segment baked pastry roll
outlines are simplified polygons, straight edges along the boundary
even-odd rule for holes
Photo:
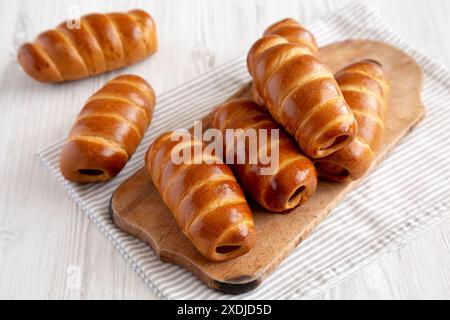
[[[151,86],[143,79],[134,75],[123,75],[110,80],[98,91],[89,98],[78,117],[61,152],[60,159],[60,167],[62,175],[67,179],[74,182],[82,183],[106,181],[111,179],[119,173],[133,154],[151,121],[155,104],[155,94]]]
[[[279,123],[293,136],[304,153],[311,158],[323,158],[333,153],[352,141],[357,133],[357,123],[351,110],[347,104],[331,71],[317,56],[317,48],[313,35],[299,25],[295,26],[293,20],[284,20],[268,28],[265,35],[254,44],[248,53],[247,62],[248,69],[253,79],[256,91],[266,105],[274,119]],[[295,41],[295,34],[293,28],[300,29],[302,37]]]
[[[263,207],[270,211],[281,212],[295,207],[304,203],[314,194],[317,184],[317,174],[312,162],[301,153],[297,145],[281,126],[277,123],[254,102],[247,99],[236,99],[227,102],[218,107],[212,114],[211,127],[218,129],[223,133],[225,144],[225,149],[228,154],[227,162],[233,170],[238,180],[245,191]],[[245,141],[245,161],[238,162],[236,149],[242,147],[238,145],[239,137],[244,141],[247,133],[256,133],[252,136],[258,138],[253,141],[255,148],[250,147],[251,142]],[[225,139],[228,129],[233,129],[234,133],[232,141]],[[252,162],[251,157],[251,152],[256,153],[257,157]],[[273,130],[277,131],[277,136],[272,135]],[[269,161],[260,161],[267,156]],[[233,159],[233,164],[228,163],[228,159]],[[262,134],[267,134],[266,138],[262,140]]]
[[[315,165],[321,178],[340,182],[358,179],[362,177],[371,166],[375,153],[379,146],[383,136],[387,109],[387,100],[389,91],[389,87],[382,67],[379,62],[372,60],[364,60],[352,64],[344,68],[336,74],[336,79],[341,89],[348,104],[352,109],[359,126],[358,136],[348,145],[329,156],[321,159],[315,160]]]
[[[148,172],[163,200],[174,216],[180,228],[202,255],[213,261],[222,261],[238,257],[246,253],[254,246],[256,237],[252,214],[243,193],[230,168],[222,162],[221,158],[213,154],[207,154],[201,140],[189,134],[181,141],[173,138],[176,132],[168,132],[155,140],[147,152],[145,159]],[[190,161],[174,161],[172,156],[189,154],[193,157]],[[195,148],[200,148],[200,152],[196,154]]]

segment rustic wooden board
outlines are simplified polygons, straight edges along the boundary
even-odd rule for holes
[[[289,254],[328,214],[345,196],[355,188],[359,181],[341,184],[320,182],[316,193],[306,204],[286,214],[268,214],[262,208],[251,202],[258,238],[257,243],[250,253],[233,260],[217,263],[208,261],[200,255],[178,228],[173,217],[164,204],[148,177],[144,167],[118,187],[111,199],[110,211],[115,224],[123,230],[148,243],[159,256],[162,261],[175,263],[190,271],[211,288],[230,293],[242,293],[253,289],[259,285]],[[364,58],[379,60],[384,67],[391,86],[390,110],[387,119],[385,136],[373,166],[380,162],[395,145],[403,137],[414,127],[426,113],[420,99],[420,93],[422,85],[422,72],[416,62],[403,52],[386,44],[368,40],[350,40],[323,47],[320,52],[322,58],[335,71],[348,64]],[[249,94],[247,85],[234,96],[243,96]]]

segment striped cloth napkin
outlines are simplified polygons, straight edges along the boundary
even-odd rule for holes
[[[448,159],[450,154],[450,118],[446,109],[450,96],[450,73],[410,46],[392,31],[371,9],[359,4],[352,4],[328,16],[309,27],[323,45],[350,38],[365,38],[383,41],[405,51],[417,60],[425,74],[422,100],[427,109],[426,118],[407,136],[372,174],[338,206],[320,226],[256,290],[239,296],[226,295],[208,288],[190,273],[177,266],[161,262],[149,246],[119,230],[111,221],[108,214],[108,204],[111,194],[120,183],[143,165],[144,153],[151,142],[162,132],[171,129],[191,126],[194,120],[200,119],[249,80],[244,57],[234,60],[192,80],[188,83],[159,96],[155,115],[151,126],[136,153],[118,177],[106,184],[77,185],[64,180],[59,172],[58,165],[59,152],[64,138],[38,151],[40,158],[82,209],[102,231],[149,286],[162,299],[288,299],[311,298],[352,275],[375,259],[398,248],[450,215],[450,164]],[[187,104],[191,106],[189,113],[182,112]]]

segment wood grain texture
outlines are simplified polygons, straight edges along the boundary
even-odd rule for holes
[[[131,299],[153,299],[155,295],[102,234],[76,206],[60,185],[34,156],[38,147],[46,145],[67,134],[85,99],[105,81],[118,73],[96,77],[71,84],[70,91],[65,85],[45,87],[36,84],[21,71],[15,59],[18,46],[26,40],[32,40],[40,30],[50,28],[67,17],[68,8],[75,4],[81,12],[124,10],[139,7],[151,12],[159,26],[165,25],[158,30],[162,43],[158,62],[151,61],[128,68],[127,72],[137,72],[150,81],[158,94],[168,90],[211,68],[238,56],[244,55],[251,44],[268,24],[287,16],[293,16],[308,25],[321,16],[351,1],[347,0],[310,1],[306,0],[231,0],[224,2],[219,0],[165,1],[143,0],[86,1],[82,0],[21,0],[23,1],[0,1],[0,28],[2,35],[0,46],[0,93],[3,113],[0,121],[2,150],[0,159],[0,298]],[[445,222],[394,253],[372,263],[356,276],[337,286],[319,298],[334,299],[422,298],[450,298],[450,222]],[[450,4],[448,0],[374,0],[368,1],[360,0],[378,8],[389,25],[411,43],[444,65],[450,68],[450,30],[447,26]],[[70,279],[69,269],[71,265],[77,266],[81,274],[81,287],[67,286]],[[166,71],[170,64],[171,72]]]
[[[262,282],[326,217],[332,209],[336,206],[359,184],[360,180],[346,183],[335,183],[319,182],[316,193],[304,204],[284,214],[273,214],[254,204],[251,206],[258,238],[255,247],[246,255],[224,262],[210,262],[197,251],[179,229],[173,216],[165,205],[156,189],[152,184],[145,168],[143,168],[119,186],[112,197],[110,209],[113,220],[119,228],[148,243],[155,251],[162,261],[175,263],[189,270],[209,287],[229,293],[242,293],[252,290]],[[425,113],[420,97],[423,76],[420,68],[414,60],[400,50],[380,42],[367,40],[350,40],[326,46],[320,50],[321,59],[335,72],[350,64],[363,59],[373,59],[381,63],[392,92],[388,102],[389,108],[385,131],[380,147],[375,156],[372,168],[381,161],[410,130],[421,120]],[[249,85],[246,90],[237,96],[251,96]],[[207,128],[209,116],[201,121]]]

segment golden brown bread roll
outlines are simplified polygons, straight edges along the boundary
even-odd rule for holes
[[[294,37],[294,33],[289,33],[289,37],[285,38],[278,34],[285,34],[284,29],[268,27],[269,33],[257,41],[252,47],[248,54],[247,63],[249,71],[254,81],[255,89],[266,105],[275,120],[281,124],[294,137],[305,154],[311,158],[322,158],[338,150],[353,140],[357,133],[357,123],[340,90],[330,69],[317,58],[314,38],[310,33],[305,31],[308,36],[301,41],[289,42]]]
[[[263,207],[271,211],[279,212],[291,209],[305,202],[315,192],[317,184],[317,174],[312,162],[301,153],[295,142],[269,115],[262,111],[260,107],[250,100],[246,99],[235,99],[223,104],[216,109],[212,115],[211,126],[222,131],[224,138],[226,129],[243,129],[264,130],[267,134],[267,140],[259,138],[256,150],[257,155],[263,152],[267,155],[278,157],[278,165],[270,174],[263,172],[261,168],[269,168],[272,164],[259,161],[250,164],[249,154],[250,150],[249,143],[245,143],[245,163],[239,164],[236,156],[233,152],[234,164],[229,164],[235,173],[243,189],[249,194]],[[272,150],[271,146],[271,129],[278,130],[279,136],[274,145],[278,149]],[[241,131],[235,134],[234,144],[238,144],[236,135],[246,133]],[[225,138],[225,150],[230,150],[230,146],[226,144]]]
[[[151,86],[143,79],[134,75],[123,75],[109,81],[87,101],[79,115],[69,135],[68,141],[63,147],[60,158],[60,168],[64,177],[70,181],[82,183],[106,181],[116,176],[122,169],[133,154],[151,121],[155,104],[155,95]]]
[[[180,228],[202,255],[213,261],[221,261],[234,258],[246,253],[254,246],[256,238],[252,214],[241,189],[229,167],[223,163],[221,159],[214,154],[208,155],[201,150],[198,157],[189,162],[172,162],[172,154],[181,154],[188,152],[195,156],[194,148],[203,146],[202,141],[187,133],[187,138],[181,141],[173,136],[174,132],[169,132],[156,139],[149,149],[145,157],[147,170],[155,186],[160,193],[163,200],[174,216]]]
[[[344,68],[336,74],[336,79],[342,91],[347,102],[352,109],[358,123],[359,129],[358,136],[349,144],[335,153],[327,157],[314,161],[320,177],[330,180],[340,182],[358,179],[362,177],[370,167],[376,150],[379,146],[384,130],[387,105],[387,99],[389,88],[381,64],[372,60],[365,60],[352,64]]]
[[[157,39],[156,26],[151,16],[143,10],[134,10],[127,13],[91,14],[81,17],[79,28],[68,28],[67,23],[62,23],[56,29],[46,31],[39,35],[33,43],[27,43],[21,46],[18,52],[18,61],[29,76],[40,82],[59,82],[79,79],[120,68],[137,62],[146,58],[157,50]]]
[[[317,43],[313,34],[306,29],[301,26],[298,22],[291,18],[287,18],[275,23],[267,28],[264,33],[265,36],[270,35],[277,35],[282,37],[289,41],[289,42],[302,44],[308,47],[312,53],[317,53],[318,51]],[[256,87],[254,83],[252,83],[251,92],[252,92],[253,100],[260,106],[266,109],[265,102],[258,93]],[[248,67],[250,66],[249,60],[247,63]],[[251,57],[249,55],[248,59]]]

